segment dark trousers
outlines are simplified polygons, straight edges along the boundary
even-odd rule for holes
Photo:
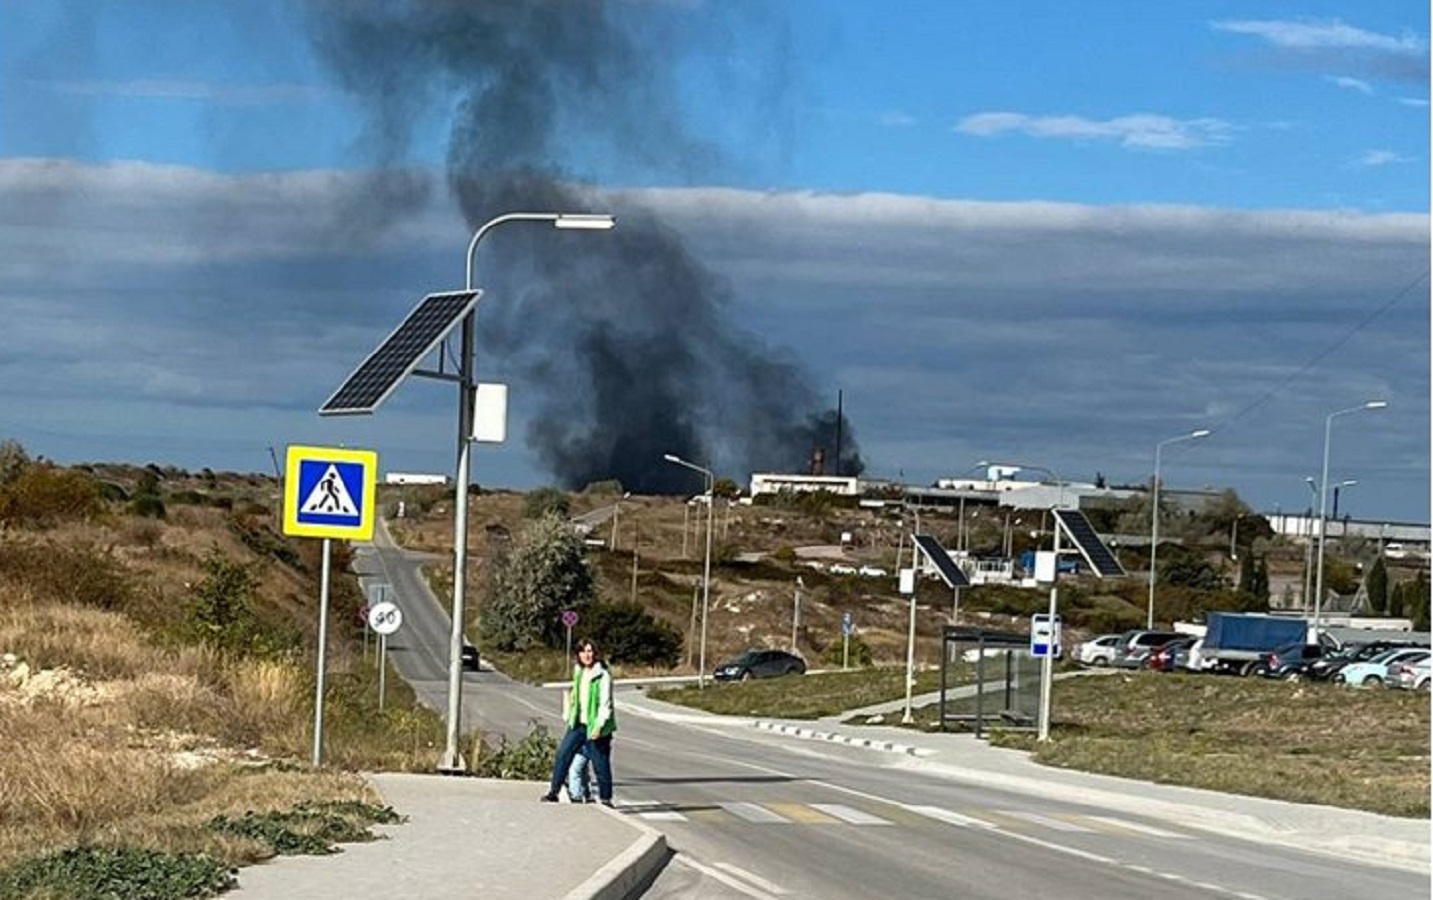
[[[587,741],[585,725],[579,723],[569,728],[564,734],[557,748],[548,794],[555,798],[565,783],[567,774],[576,753]],[[609,770],[609,794],[610,798],[610,767]]]
[[[613,785],[611,765],[611,753],[612,737],[610,735],[586,741],[583,752],[592,762],[597,783],[599,801],[610,802],[613,797]]]

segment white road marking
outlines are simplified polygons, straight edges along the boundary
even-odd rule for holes
[[[991,810],[994,814],[1020,820],[1044,827],[1059,831],[1083,833],[1088,833],[1094,830],[1075,823],[1034,812],[1011,810]]]
[[[751,885],[745,883],[728,874],[710,866],[705,865],[679,853],[674,858],[674,862],[687,866],[755,900],[771,900],[775,895],[758,889]]]
[[[754,823],[789,823],[790,820],[771,811],[757,804],[746,802],[728,802],[718,804],[728,812],[744,820]]]
[[[722,862],[714,864],[717,868],[727,871],[735,877],[747,882],[771,894],[783,895],[791,892],[755,874],[729,863]]]
[[[1142,823],[1103,815],[1085,815],[1084,818],[1113,826],[1117,828],[1164,838],[1181,839],[1188,839],[1189,835],[1169,831]]]
[[[891,825],[890,821],[851,807],[839,804],[808,804],[811,808],[851,824],[862,825]]]
[[[958,826],[992,829],[997,827],[994,823],[937,807],[917,805],[906,805],[904,808],[917,814]]]

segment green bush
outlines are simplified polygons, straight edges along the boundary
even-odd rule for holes
[[[250,812],[241,817],[215,816],[207,826],[217,834],[251,839],[263,844],[279,855],[328,855],[338,852],[337,843],[365,842],[375,839],[367,827],[374,823],[391,824],[404,820],[389,807],[380,807],[355,801],[301,803],[291,810],[260,813]]]
[[[671,624],[653,617],[640,603],[626,600],[593,604],[583,612],[584,633],[590,635],[602,651],[605,657],[612,662],[672,667],[679,661],[683,644],[681,635]]]
[[[11,900],[26,898],[65,898],[69,900],[168,900],[211,897],[232,888],[236,883],[233,870],[205,854],[171,854],[158,851],[130,848],[77,847],[29,860],[0,873],[0,899]]]
[[[64,522],[88,520],[100,510],[100,490],[97,482],[88,474],[74,469],[63,469],[44,464],[25,466],[12,480],[0,485],[0,525],[48,527]]]
[[[844,639],[839,639],[832,641],[823,654],[822,659],[826,666],[832,668],[841,668],[844,661],[852,668],[869,668],[874,664],[871,649],[867,643],[858,635],[852,635],[849,639],[849,648],[844,647]]]
[[[535,723],[529,734],[515,744],[509,744],[506,737],[501,737],[496,745],[480,742],[475,755],[474,774],[479,777],[524,780],[546,781],[550,776],[556,753],[557,741],[543,725]]]
[[[36,544],[10,542],[0,547],[0,575],[31,588],[37,596],[60,602],[109,609],[122,609],[133,597],[133,579],[122,563],[109,553],[88,545]]]
[[[127,511],[133,515],[147,518],[162,519],[166,518],[167,511],[163,500],[155,494],[141,493],[133,496],[127,506]]]

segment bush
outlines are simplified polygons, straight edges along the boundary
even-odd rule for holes
[[[671,624],[654,618],[641,604],[629,600],[591,605],[584,613],[584,632],[589,634],[610,661],[631,664],[674,667],[680,658],[683,641],[680,633]]]
[[[561,517],[568,517],[570,510],[570,501],[565,493],[554,487],[541,487],[530,492],[525,496],[524,507],[524,517],[530,519],[538,519],[550,514],[554,514]]]
[[[839,668],[846,662],[852,668],[869,668],[874,664],[871,648],[859,635],[852,635],[849,639],[849,647],[844,646],[844,639],[833,640],[823,654],[822,659],[828,667]]]
[[[108,552],[85,545],[70,546],[47,543],[32,544],[11,542],[5,545],[0,555],[0,575],[29,588],[38,597],[62,603],[83,605],[106,609],[123,608],[133,596],[132,576],[118,560]]]
[[[97,483],[91,476],[78,470],[61,469],[48,465],[31,465],[24,468],[10,481],[0,486],[0,525],[47,527],[63,522],[88,520],[100,510],[100,491]]]
[[[231,869],[206,854],[173,854],[133,848],[76,847],[27,861],[0,874],[0,898],[63,897],[72,900],[107,900],[118,897],[140,900],[165,900],[169,898],[214,896],[233,887],[236,880]]]
[[[509,744],[505,736],[500,738],[496,746],[481,742],[475,755],[474,774],[479,777],[522,780],[545,781],[550,777],[556,754],[557,742],[542,724],[534,724],[532,732],[515,744]]]

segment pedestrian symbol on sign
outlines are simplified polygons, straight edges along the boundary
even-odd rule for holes
[[[299,509],[301,514],[328,513],[343,516],[359,516],[358,509],[347,489],[336,465],[330,463],[323,475],[314,486],[308,497]]]

